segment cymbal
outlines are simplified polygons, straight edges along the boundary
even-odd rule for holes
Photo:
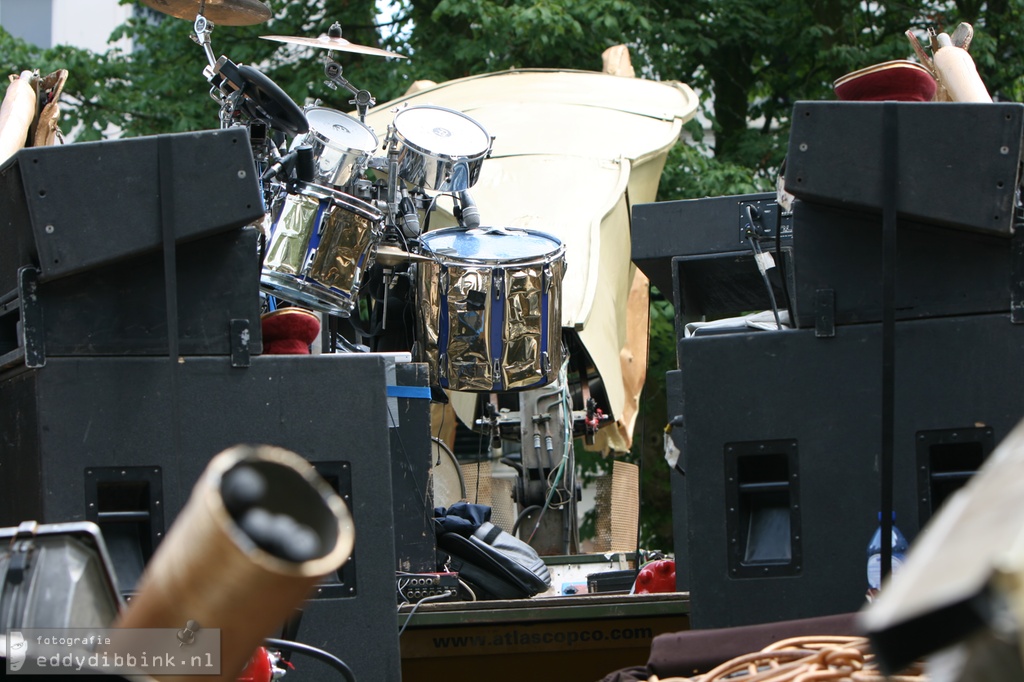
[[[309,46],[354,53],[389,57],[406,58],[405,55],[370,46],[365,46],[353,43],[344,38],[322,35],[317,38],[310,38],[299,36],[282,36],[273,35],[269,36],[259,36],[263,39],[297,45]]]
[[[235,26],[253,25],[265,22],[274,15],[266,3],[260,0],[141,0],[144,4],[162,13],[182,19],[193,20],[201,11],[204,17],[216,25]]]

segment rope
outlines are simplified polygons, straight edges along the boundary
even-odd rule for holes
[[[653,674],[647,682],[796,682],[921,682],[925,680],[923,667],[915,665],[897,676],[886,677],[875,667],[868,640],[861,637],[837,636],[809,636],[790,638],[776,642],[757,652],[741,655],[721,664],[704,674],[692,677],[680,677],[660,678]]]

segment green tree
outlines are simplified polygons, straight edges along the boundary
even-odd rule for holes
[[[921,3],[866,3],[858,0],[393,0],[390,19],[380,17],[375,0],[272,1],[276,15],[264,25],[241,27],[217,26],[212,36],[213,53],[259,67],[301,105],[321,98],[325,106],[350,111],[349,93],[326,88],[320,48],[300,48],[258,38],[263,35],[318,36],[337,20],[348,40],[398,51],[409,59],[385,59],[353,53],[335,53],[347,79],[383,102],[402,94],[415,79],[440,81],[516,67],[600,69],[600,52],[614,44],[628,44],[638,76],[687,82],[701,94],[701,113],[714,137],[710,142],[697,122],[689,124],[687,139],[670,153],[658,198],[666,200],[744,193],[769,189],[786,152],[790,113],[796,100],[832,99],[831,82],[848,71],[913,54],[904,32],[911,28],[923,42],[927,28],[948,32],[963,20],[976,28],[971,52],[991,93],[1004,100],[1024,100],[1024,59],[1019,38],[1024,34],[1024,0],[927,0]],[[217,110],[202,70],[207,62],[201,48],[190,40],[191,22],[147,12],[130,20],[111,37],[131,37],[136,49],[98,54],[63,46],[42,50],[13,38],[0,27],[0,69],[8,73],[69,68],[62,127],[76,130],[79,140],[99,139],[113,130],[129,136],[217,127]],[[665,422],[664,373],[675,366],[675,333],[670,302],[656,293],[652,298],[651,359],[632,459],[644,463],[645,544],[663,549],[671,546],[661,429]]]

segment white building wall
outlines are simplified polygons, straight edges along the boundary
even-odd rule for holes
[[[132,5],[119,5],[118,0],[53,0],[52,23],[52,36],[53,44],[67,44],[97,52],[104,52],[112,46],[108,44],[108,39],[115,28],[126,21],[132,13]],[[131,42],[123,39],[117,46],[126,51],[130,49]]]
[[[117,0],[0,0],[0,24],[13,35],[43,48],[51,48],[59,43],[87,49],[97,52],[104,52],[109,48],[108,39],[115,28],[129,17],[133,10],[132,5],[120,6]],[[131,41],[123,41],[117,46],[125,50],[130,49]]]

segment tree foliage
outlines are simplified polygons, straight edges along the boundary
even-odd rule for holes
[[[244,27],[217,26],[212,36],[213,53],[259,67],[300,104],[322,99],[324,106],[351,111],[349,92],[330,90],[324,83],[321,48],[300,48],[258,38],[262,35],[318,36],[337,20],[347,40],[400,52],[407,60],[336,52],[346,78],[383,102],[402,94],[415,79],[441,81],[511,68],[546,67],[599,70],[602,51],[611,45],[628,44],[638,76],[686,82],[701,94],[701,123],[691,122],[684,142],[670,153],[658,200],[746,193],[769,188],[786,151],[790,113],[796,100],[833,99],[831,83],[844,73],[886,60],[911,57],[908,28],[924,43],[927,28],[949,33],[962,20],[976,29],[971,51],[984,81],[997,99],[1024,100],[1024,0],[926,0],[916,3],[845,0],[393,0],[385,16],[375,0],[269,0],[276,15],[264,25]],[[145,10],[117,29],[111,39],[131,38],[135,49],[98,54],[65,46],[43,50],[16,40],[0,27],[0,67],[5,73],[69,68],[61,125],[83,141],[113,134],[131,136],[217,127],[217,112],[203,70],[207,61],[200,47],[190,40],[191,23]],[[632,459],[644,464],[645,541],[669,549],[671,528],[661,447],[664,420],[664,372],[675,367],[675,333],[670,302],[655,294],[652,306],[651,362]]]

